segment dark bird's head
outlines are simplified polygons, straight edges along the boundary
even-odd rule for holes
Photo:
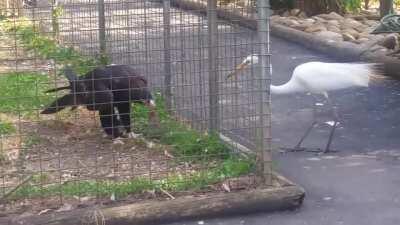
[[[46,91],[46,93],[54,92],[67,89],[71,92],[59,98],[53,102],[45,109],[40,114],[52,114],[62,110],[67,107],[72,107],[73,110],[79,105],[83,105],[88,103],[88,91],[84,80],[80,80],[73,70],[68,66],[66,66],[63,71],[65,75],[69,82],[69,86],[60,87],[52,89]]]

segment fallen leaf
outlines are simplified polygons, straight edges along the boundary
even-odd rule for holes
[[[168,157],[169,158],[173,158],[175,157],[166,150],[164,150],[164,155]]]
[[[70,204],[66,203],[64,205],[57,210],[56,211],[56,212],[60,212],[72,210],[73,208],[74,207]]]
[[[41,215],[50,211],[52,210],[50,209],[43,209],[45,210],[41,210],[38,214],[39,215]]]
[[[231,190],[229,184],[228,184],[224,182],[223,184],[222,182],[222,188],[227,192],[231,192]]]

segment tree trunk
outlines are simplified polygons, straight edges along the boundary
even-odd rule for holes
[[[364,0],[364,7],[367,11],[369,9],[369,5],[370,1],[368,0]]]
[[[393,0],[380,0],[380,16],[383,17],[389,14],[394,12],[393,4]]]
[[[307,15],[311,16],[323,13],[335,12],[340,14],[344,14],[344,6],[342,1],[340,0],[304,0],[304,5],[305,11]]]

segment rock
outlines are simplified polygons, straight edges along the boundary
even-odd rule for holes
[[[327,31],[327,28],[321,24],[313,24],[313,25],[305,29],[305,32],[310,33],[325,31]]]
[[[344,19],[344,20],[341,25],[342,25],[343,29],[346,28],[350,28],[355,29],[359,27],[365,27],[365,25],[364,25],[360,22],[350,18],[348,18]]]
[[[336,26],[327,26],[327,30],[330,31],[337,33],[341,33],[341,30]]]
[[[289,11],[285,11],[282,15],[283,17],[287,17],[290,16],[290,12]]]
[[[297,17],[300,18],[307,18],[307,14],[304,12],[300,12]]]
[[[395,34],[391,34],[387,36],[386,36],[379,45],[380,45],[388,49],[391,49],[392,50],[398,47],[398,36]]]
[[[357,39],[350,34],[348,33],[343,33],[342,36],[344,41],[346,41],[355,42],[356,40]]]
[[[379,23],[378,21],[372,20],[366,20],[362,22],[364,23],[364,24],[368,26],[373,27],[377,26]]]
[[[298,16],[301,11],[302,10],[296,8],[291,10],[290,10],[289,14],[290,12],[290,15],[294,16]]]
[[[335,26],[339,27],[340,24],[338,20],[328,20],[327,23],[328,25]]]
[[[353,28],[357,31],[360,32],[364,32],[367,28],[367,26],[362,24],[361,26],[355,27]]]
[[[316,21],[322,23],[326,23],[324,22],[328,21],[318,16],[313,16],[315,17],[311,17]]]
[[[270,20],[273,21],[277,21],[283,18],[279,15],[274,15],[270,17]]]
[[[357,40],[356,42],[361,44],[362,43],[368,42],[370,40],[367,38],[363,37],[358,39]]]
[[[284,19],[286,20],[281,20],[280,23],[286,25],[286,26],[290,26],[291,27],[300,25],[300,23],[298,21],[290,19]]]
[[[311,23],[315,23],[317,21],[311,18],[306,18],[308,19],[304,19],[303,22]]]
[[[360,37],[360,33],[353,29],[350,28],[342,30],[342,33],[346,33],[351,35],[352,36],[357,39]]]
[[[338,41],[342,41],[343,39],[341,34],[330,31],[319,31],[321,32],[317,32],[314,34],[322,38],[327,40]]]
[[[344,18],[344,17],[334,12],[332,12],[328,14],[323,14],[317,15],[320,17],[326,20],[343,20]]]

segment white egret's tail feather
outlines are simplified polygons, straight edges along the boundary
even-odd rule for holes
[[[369,64],[370,65],[370,69],[372,72],[370,75],[371,83],[380,83],[386,80],[400,80],[400,62],[389,62],[385,63],[381,63]]]

